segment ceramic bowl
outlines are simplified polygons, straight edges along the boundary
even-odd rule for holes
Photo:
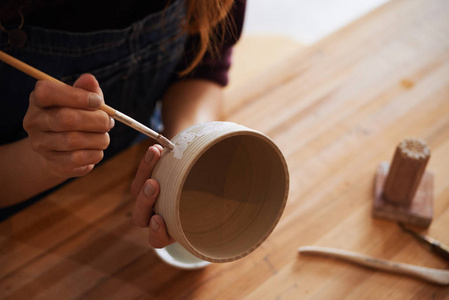
[[[156,212],[164,218],[169,234],[188,251],[200,259],[211,262],[228,262],[244,257],[260,246],[273,230],[281,217],[287,200],[289,181],[288,169],[283,155],[270,138],[259,132],[231,122],[211,122],[193,126],[178,134],[172,141],[176,145],[173,151],[165,149],[151,176],[160,183],[160,193],[155,205]]]

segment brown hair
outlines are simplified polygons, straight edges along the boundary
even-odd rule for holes
[[[180,75],[185,75],[191,72],[199,63],[206,52],[208,51],[213,54],[217,52],[220,42],[223,42],[224,34],[232,24],[232,20],[228,16],[234,2],[234,0],[187,0],[188,5],[187,9],[186,24],[184,30],[189,34],[196,34],[199,38],[199,43],[196,56],[187,68],[182,71]],[[222,32],[221,36],[214,35],[217,32]]]

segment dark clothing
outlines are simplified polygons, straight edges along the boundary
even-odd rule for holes
[[[66,0],[48,0],[46,1],[35,1],[39,4],[25,6],[22,10],[25,16],[25,25],[68,32],[81,33],[106,30],[114,30],[126,28],[136,21],[143,19],[147,16],[161,12],[169,6],[174,0],[147,1],[143,0]],[[236,0],[230,13],[232,22],[231,31],[226,33],[222,47],[216,56],[212,56],[208,53],[195,72],[188,76],[192,77],[210,79],[224,86],[228,83],[227,72],[230,66],[231,48],[239,38],[242,30],[246,4],[246,0]],[[7,29],[14,29],[18,27],[21,20],[17,11],[0,13],[0,20]],[[192,60],[195,55],[196,38],[189,35],[187,45],[187,50],[177,71],[183,70]],[[0,32],[0,47],[4,49],[5,34]]]
[[[191,62],[196,44],[196,37],[183,35],[181,30],[184,12],[184,0],[170,1],[170,6],[166,8],[164,1],[149,1],[135,0],[126,2],[131,8],[124,9],[124,1],[94,1],[89,5],[82,5],[90,9],[71,11],[73,4],[86,1],[53,1],[53,5],[44,5],[27,14],[23,29],[28,35],[28,41],[22,49],[8,44],[7,34],[0,32],[0,49],[58,79],[71,84],[83,73],[91,73],[96,76],[105,95],[105,100],[107,104],[144,123],[149,119],[157,102],[171,82],[181,79],[176,75]],[[0,144],[11,143],[27,136],[21,125],[28,105],[28,97],[33,88],[36,80],[0,62],[0,104],[2,108],[0,122]],[[245,2],[237,1],[232,11],[235,27],[234,31],[226,35],[218,56],[213,56],[207,53],[195,70],[185,77],[212,80],[223,86],[227,84],[227,75],[230,64],[231,49],[242,31]],[[135,131],[118,124],[111,132],[111,144],[106,154],[108,156],[128,146],[135,136]],[[131,23],[130,17],[139,17],[144,13],[148,16]],[[55,15],[59,16],[57,20],[65,30],[56,29]],[[16,28],[15,21],[10,21],[5,27]],[[103,14],[99,17],[102,7],[107,7]],[[97,30],[86,32],[89,26]],[[131,13],[117,14],[118,10]],[[113,27],[114,21],[121,25]]]
[[[83,73],[91,73],[97,78],[103,91],[106,104],[143,123],[148,123],[154,112],[157,101],[161,99],[168,86],[178,79],[178,72],[187,66],[194,56],[196,36],[189,36],[181,31],[186,11],[184,0],[173,0],[168,4],[163,1],[145,1],[141,0],[123,1],[67,1],[50,1],[52,5],[39,7],[25,15],[25,24],[22,29],[28,34],[27,43],[21,48],[8,44],[7,34],[0,31],[0,49],[42,71],[70,85]],[[35,79],[5,64],[0,61],[0,145],[20,140],[28,136],[21,125],[28,106],[29,95],[34,88]],[[186,77],[212,80],[223,86],[227,84],[227,73],[230,66],[231,49],[241,34],[245,9],[245,1],[237,1],[232,11],[235,25],[235,32],[226,35],[218,57],[207,53],[198,67]],[[110,144],[105,153],[105,159],[128,147],[136,140],[138,132],[116,121],[116,125],[110,132]],[[16,20],[11,21],[2,25],[8,29],[17,28]],[[90,8],[76,10],[74,6]]]
[[[82,33],[28,26],[23,26],[28,35],[28,40],[23,49],[8,45],[5,52],[66,83],[72,85],[77,78],[84,73],[91,73],[98,79],[107,104],[116,109],[143,123],[147,123],[157,102],[171,82],[177,66],[183,54],[187,36],[183,35],[179,25],[184,18],[185,8],[182,1],[177,0],[166,11],[152,14],[141,20],[135,22],[124,29],[106,30]],[[27,109],[29,93],[34,89],[35,79],[5,64],[0,64],[0,104],[2,108],[0,122],[2,128],[0,142],[9,143],[27,137],[22,127],[22,121]],[[118,122],[110,132],[111,143],[105,153],[106,158],[129,146],[139,133],[134,130]]]

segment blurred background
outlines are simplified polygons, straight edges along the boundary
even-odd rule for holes
[[[388,1],[386,0],[247,0],[247,12],[245,21],[244,34],[249,35],[275,35],[290,38],[304,45],[309,45],[344,26],[375,8]]]
[[[249,81],[253,81],[283,61],[291,55],[306,48],[373,10],[389,0],[247,0],[247,7],[242,37],[234,49],[232,66],[229,74],[230,84],[227,89],[228,101],[239,102],[240,92],[239,88],[244,87]]]

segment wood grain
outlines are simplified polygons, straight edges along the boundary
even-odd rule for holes
[[[393,0],[336,33],[290,57],[235,91],[227,109],[227,119],[266,133],[274,140],[286,156],[291,178],[290,194],[284,214],[273,233],[260,248],[244,259],[226,264],[213,264],[202,270],[192,272],[176,270],[160,262],[147,245],[146,230],[134,227],[130,217],[134,202],[128,190],[138,161],[145,150],[145,146],[136,146],[100,166],[87,176],[73,181],[31,207],[0,224],[0,298],[5,299],[342,299],[442,299],[449,297],[449,288],[426,283],[416,279],[350,266],[343,262],[314,257],[299,257],[296,248],[306,245],[324,246],[362,253],[380,258],[432,268],[447,269],[448,263],[430,253],[391,222],[371,218],[371,211],[374,176],[379,162],[391,160],[391,153],[398,141],[410,136],[423,138],[432,150],[432,156],[426,168],[434,173],[434,219],[425,234],[449,244],[449,109],[449,2],[442,0]]]

